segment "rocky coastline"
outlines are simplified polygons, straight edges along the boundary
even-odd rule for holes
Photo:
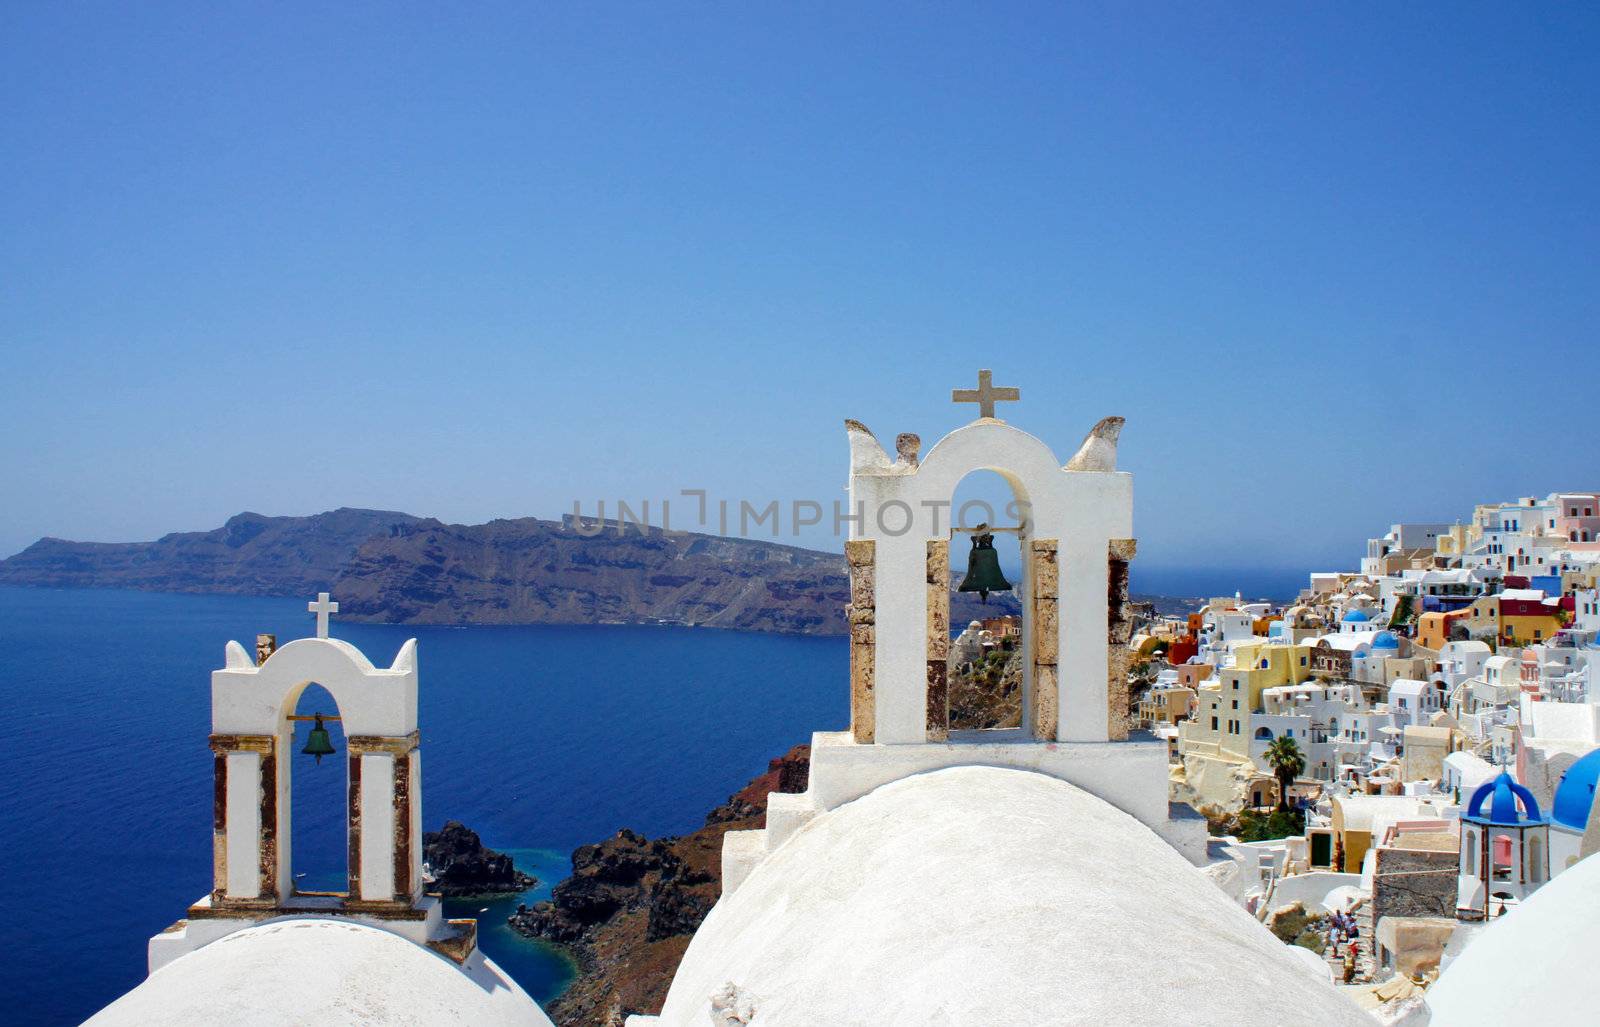
[[[519,893],[538,885],[536,878],[517,869],[510,856],[483,846],[478,834],[458,821],[446,821],[440,831],[423,833],[424,872],[428,879],[427,890],[448,897],[488,896]]]
[[[558,944],[572,954],[580,971],[576,980],[546,1011],[562,1027],[610,1027],[631,1013],[658,1013],[674,974],[691,937],[720,895],[722,836],[729,831],[763,827],[769,793],[805,791],[809,770],[809,746],[799,745],[770,763],[766,771],[708,814],[703,827],[687,835],[652,840],[626,829],[599,843],[579,847],[573,854],[573,874],[555,886],[550,901],[520,907],[509,923],[519,933]]]

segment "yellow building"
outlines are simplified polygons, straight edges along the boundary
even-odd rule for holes
[[[1368,851],[1387,828],[1403,820],[1424,819],[1438,816],[1432,806],[1418,799],[1401,796],[1342,795],[1333,797],[1330,823],[1334,853],[1334,869],[1349,873],[1361,873],[1363,860]]]
[[[1262,637],[1267,637],[1270,633],[1270,625],[1283,619],[1281,614],[1274,614],[1269,616],[1257,618],[1252,622],[1252,634]]]
[[[1251,747],[1250,714],[1261,707],[1263,689],[1302,682],[1311,676],[1311,646],[1262,642],[1240,644],[1234,650],[1235,666],[1218,669],[1215,680],[1202,684],[1197,692],[1195,717],[1183,726],[1180,747],[1183,754],[1227,759],[1233,762],[1249,761]]]
[[[1537,598],[1520,598],[1514,591],[1500,596],[1499,611],[1499,637],[1507,643],[1523,645],[1547,641],[1562,627],[1557,617],[1557,607]]]
[[[1497,595],[1481,596],[1465,609],[1466,616],[1456,623],[1464,624],[1471,638],[1497,641],[1500,634],[1500,597]]]
[[[1168,640],[1156,635],[1140,633],[1131,639],[1128,646],[1136,662],[1147,661],[1168,643]]]
[[[1195,693],[1193,689],[1184,687],[1170,687],[1151,689],[1140,702],[1138,708],[1138,720],[1147,727],[1159,724],[1174,725],[1191,715]]]
[[[1448,558],[1457,558],[1463,555],[1481,539],[1481,532],[1476,525],[1465,525],[1457,524],[1435,538],[1437,556]]]

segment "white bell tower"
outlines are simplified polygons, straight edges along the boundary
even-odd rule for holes
[[[962,764],[1008,767],[1047,774],[1080,786],[1142,821],[1195,863],[1204,862],[1206,832],[1200,816],[1174,818],[1168,803],[1166,745],[1150,737],[1130,737],[1128,718],[1128,568],[1136,549],[1132,531],[1132,475],[1116,469],[1116,446],[1123,419],[1107,417],[1093,428],[1074,457],[1063,463],[1043,441],[995,417],[996,403],[1020,400],[1020,389],[994,386],[986,369],[975,388],[953,390],[952,401],[978,403],[980,417],[950,433],[919,459],[920,438],[901,434],[893,460],[865,424],[848,419],[850,534],[844,548],[850,576],[850,730],[813,734],[808,792],[771,795],[765,829],[727,834],[723,852],[724,892],[733,891],[755,865],[809,819],[905,776]],[[1022,546],[1023,572],[1016,591],[1022,605],[1023,725],[1013,730],[951,731],[948,692],[950,544],[966,534],[953,524],[952,498],[961,479],[980,469],[997,472],[1010,486],[1018,523],[992,526],[987,530],[1015,532]]]
[[[274,650],[269,635],[258,645],[259,663],[235,640],[226,645],[224,667],[212,673],[213,833],[212,891],[189,908],[187,917],[152,939],[149,948],[150,971],[237,930],[268,920],[289,917],[346,917],[396,933],[463,962],[475,948],[476,920],[444,921],[439,898],[423,893],[417,650],[415,638],[405,642],[389,668],[375,667],[356,646],[328,635],[328,616],[339,608],[324,592],[307,608],[317,616],[317,636],[294,640]],[[348,891],[299,893],[293,872],[291,778],[295,771],[294,720],[296,703],[313,682],[327,689],[337,708],[324,716],[340,719],[347,747]]]

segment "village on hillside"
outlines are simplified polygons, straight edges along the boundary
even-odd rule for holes
[[[1369,542],[1356,571],[1311,574],[1308,585],[1289,606],[1217,597],[1183,618],[1144,613],[1131,641],[1133,721],[1169,745],[1171,797],[1206,814],[1219,856],[1206,873],[1282,939],[1324,955],[1337,982],[1368,986],[1374,1006],[1426,986],[1486,921],[1500,917],[1594,849],[1600,830],[1593,800],[1600,760],[1600,493],[1585,491],[1476,506],[1468,523],[1398,524]]]

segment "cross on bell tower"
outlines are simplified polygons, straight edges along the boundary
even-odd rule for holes
[[[316,638],[329,638],[329,618],[331,614],[339,612],[339,603],[330,601],[330,594],[326,592],[320,592],[316,601],[308,603],[307,611],[316,614]]]
[[[995,387],[992,383],[992,372],[988,369],[979,370],[978,389],[952,389],[952,403],[978,403],[980,410],[980,419],[995,419],[995,403],[999,401],[1020,401],[1020,390],[1015,387]]]

